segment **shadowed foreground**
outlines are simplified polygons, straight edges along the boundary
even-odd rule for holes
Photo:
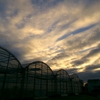
[[[37,99],[38,100],[100,100],[100,96],[94,96],[82,95],[78,95],[76,96],[69,96],[61,97],[53,98],[49,98]]]

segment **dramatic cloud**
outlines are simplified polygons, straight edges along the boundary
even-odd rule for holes
[[[20,60],[22,64],[32,62],[37,60],[41,60],[48,64],[53,70],[57,70],[61,68],[65,69],[66,70],[70,73],[78,73],[81,75],[83,75],[79,73],[90,73],[90,74],[94,73],[94,72],[98,74],[100,62],[100,10],[99,12],[100,6],[100,0],[0,0],[0,45],[9,50]]]

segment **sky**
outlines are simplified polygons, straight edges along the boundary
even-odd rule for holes
[[[78,74],[81,79],[85,80],[93,78],[100,79],[100,10],[100,0],[0,0],[0,46],[4,47],[10,51],[17,57],[19,61],[23,64],[29,63],[35,61],[42,61],[48,64],[52,70],[54,70],[65,69],[69,74],[73,74],[74,73]]]

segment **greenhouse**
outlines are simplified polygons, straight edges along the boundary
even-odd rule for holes
[[[71,74],[71,80],[72,88],[72,92],[77,95],[82,92],[80,79],[79,78],[77,74],[73,74],[72,76]]]
[[[24,92],[23,96],[26,97],[24,96],[37,97],[42,97],[46,96],[51,93],[54,92],[54,76],[53,72],[48,65],[40,61],[35,61],[37,62],[30,63],[30,64],[26,66],[25,71],[24,88]]]
[[[57,71],[56,72],[54,75],[54,71],[45,63],[41,61],[36,61],[26,65],[24,68],[19,61],[12,53],[5,49],[1,47],[0,48],[0,99],[3,100],[7,99],[22,98],[28,98],[45,97],[50,97],[50,96],[58,94],[62,96],[65,95],[67,95],[71,93],[78,94],[82,92],[80,79],[79,78],[77,75],[78,74],[69,75],[66,70],[61,69]]]
[[[16,57],[11,53],[7,50],[1,47],[0,48],[0,98],[4,98],[4,99],[20,97],[21,95],[21,87],[22,67],[20,63]]]
[[[69,93],[69,91],[70,87],[68,83],[70,80],[70,78],[68,74],[65,70],[61,69],[62,70],[57,71],[56,76],[56,82],[57,86],[56,84],[57,88],[56,86],[57,90],[56,88],[58,94],[64,95]]]

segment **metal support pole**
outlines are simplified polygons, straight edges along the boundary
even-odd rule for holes
[[[4,89],[5,85],[6,77],[7,76],[5,72],[4,77],[3,84],[1,92],[1,100],[3,98],[4,94]]]

